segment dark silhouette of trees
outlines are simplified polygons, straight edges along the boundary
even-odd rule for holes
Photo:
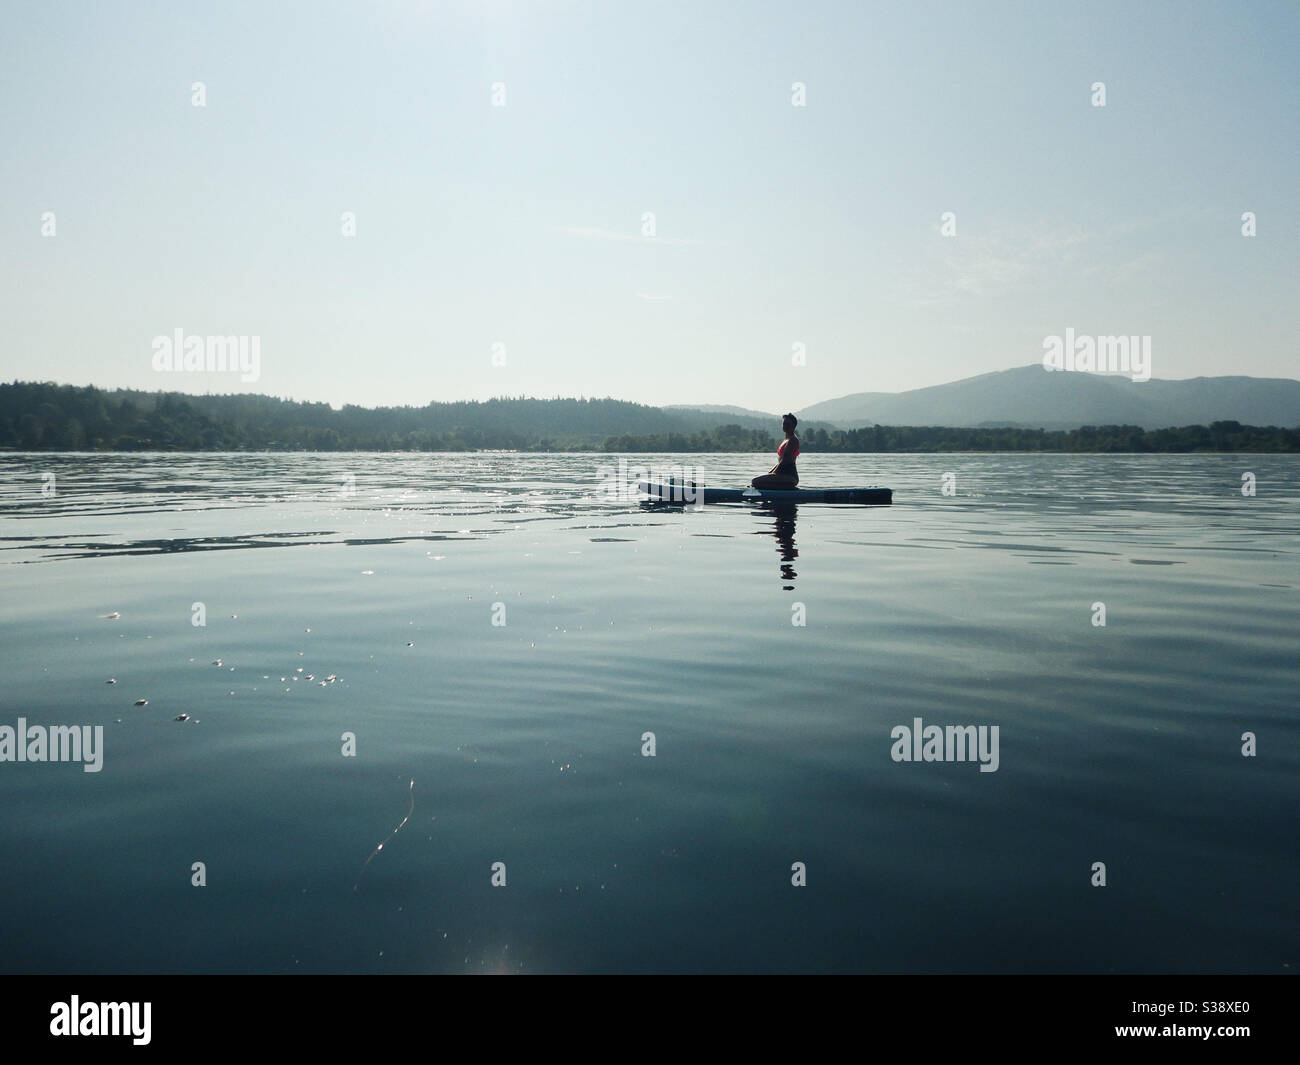
[[[708,414],[678,412],[610,399],[504,397],[481,402],[431,403],[423,407],[343,408],[256,395],[192,395],[17,382],[0,385],[0,448],[10,450],[300,450],[323,451],[370,450],[461,451],[480,449],[634,452],[773,452],[780,434],[731,422],[707,428]],[[1130,425],[1086,426],[1067,431],[1009,427],[956,428],[876,425],[848,431],[809,425],[800,432],[802,450],[813,453],[999,451],[1122,452],[1300,452],[1300,429],[1245,426],[1233,420],[1149,431]]]

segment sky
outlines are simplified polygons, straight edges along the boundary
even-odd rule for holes
[[[907,390],[1042,361],[1045,337],[1064,334],[1151,336],[1152,377],[1300,377],[1300,61],[1300,3],[1247,3],[545,2],[83,0],[8,6],[0,51],[0,378],[191,392],[246,392],[368,406],[513,396],[608,396],[650,404],[721,403],[780,413],[853,392]],[[256,373],[159,369],[161,341],[236,335],[258,350]]]

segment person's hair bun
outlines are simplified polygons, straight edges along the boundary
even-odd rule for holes
[[[798,420],[792,413],[786,413],[783,417],[783,421],[788,420],[797,426]]]

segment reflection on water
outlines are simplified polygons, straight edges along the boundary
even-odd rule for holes
[[[772,534],[777,542],[776,550],[781,559],[780,578],[783,583],[783,590],[793,590],[793,583],[797,576],[793,564],[800,554],[795,544],[795,534],[798,504],[793,502],[768,502],[758,507],[755,513],[771,518],[763,532]]]
[[[759,528],[754,535],[772,535],[776,541],[776,550],[781,559],[779,578],[783,583],[783,590],[793,590],[797,573],[793,564],[800,554],[795,544],[795,537],[798,503],[782,501],[765,501],[760,504],[746,502],[709,504],[708,509],[726,512],[749,511],[758,519]],[[668,515],[681,515],[701,508],[691,504],[656,499],[639,501],[639,510],[645,514]],[[694,532],[696,537],[731,537],[730,533]]]
[[[311,549],[330,544],[365,546],[425,541],[480,540],[524,526],[561,522],[578,529],[626,529],[638,537],[668,520],[681,523],[695,536],[737,536],[748,521],[705,520],[704,512],[741,518],[753,505],[646,505],[607,492],[610,457],[599,453],[464,454],[449,465],[442,456],[411,453],[238,453],[234,454],[0,453],[0,564],[281,547]],[[840,544],[902,546],[930,551],[980,549],[1023,555],[1028,564],[1076,565],[1086,554],[1114,554],[1117,533],[1162,554],[1195,529],[1198,549],[1233,554],[1290,549],[1294,537],[1287,523],[1297,503],[1295,458],[1286,456],[977,455],[818,456],[817,484],[883,482],[896,491],[890,516],[808,504],[817,515],[836,513]],[[690,462],[709,483],[741,485],[752,472],[752,455],[666,456],[673,463]],[[757,512],[771,517],[786,583],[794,579],[794,513],[766,504]],[[1240,472],[1248,466],[1269,488],[1243,503]],[[943,471],[955,471],[957,495],[941,494]],[[1239,524],[1248,514],[1255,536],[1243,542]],[[1141,560],[1169,561],[1144,551]],[[638,459],[649,467],[665,456]]]
[[[105,726],[103,773],[47,764],[0,764],[0,891],[6,914],[0,970],[20,972],[353,972],[548,971],[1277,971],[1294,967],[1295,814],[1300,766],[1294,691],[1300,456],[810,456],[805,484],[889,484],[893,507],[796,504],[645,505],[601,490],[608,455],[0,455],[0,637],[5,681],[0,720]],[[927,725],[997,725],[1003,742],[1000,769],[892,761],[892,729],[922,717]],[[712,484],[742,486],[753,475],[753,455],[691,456]],[[796,631],[790,597],[773,595],[772,564],[784,591],[797,589],[816,622]],[[188,863],[202,858],[224,887],[196,894]],[[1117,870],[1105,897],[1087,884],[1094,859]],[[509,863],[509,889],[489,886],[489,862]],[[810,894],[788,880],[794,860],[808,861]],[[1260,736],[1258,759],[1241,754],[1244,730]],[[1259,495],[1241,496],[1242,470],[1258,475]],[[1092,625],[1094,602],[1107,604],[1107,627]]]

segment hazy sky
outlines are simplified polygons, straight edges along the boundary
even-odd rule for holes
[[[513,395],[606,395],[649,403],[731,403],[778,412],[856,391],[900,391],[1042,360],[1044,337],[1062,333],[1151,335],[1153,377],[1300,376],[1300,3],[1230,3],[596,2],[86,2],[8,5],[0,38],[0,378],[188,391],[242,391],[368,405]],[[183,332],[260,337],[260,377],[154,371],[152,339]],[[1245,211],[1255,212],[1258,236],[1241,235]],[[343,212],[355,213],[356,236],[341,235]],[[207,106],[192,106],[192,83],[203,82]],[[1093,82],[1105,83],[1106,106],[1093,106]],[[956,235],[940,232],[944,212],[956,214]],[[806,106],[793,106],[795,82],[806,85]],[[55,236],[42,235],[44,212],[54,212]],[[804,344],[807,365],[792,365],[793,345]]]

